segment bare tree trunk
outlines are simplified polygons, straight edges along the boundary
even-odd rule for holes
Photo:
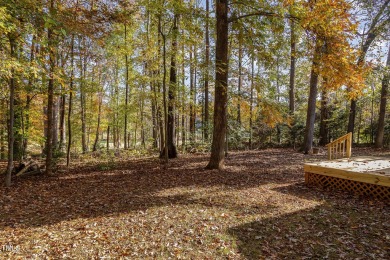
[[[128,149],[129,148],[127,142],[127,135],[128,107],[129,87],[129,65],[127,52],[125,52],[125,66],[126,70],[125,95],[125,108],[124,127],[124,149]],[[125,34],[125,46],[127,46],[127,26],[125,22],[124,26]]]
[[[66,101],[66,96],[64,92],[61,97],[60,104],[60,125],[59,127],[60,133],[59,150],[63,152],[64,152],[65,144],[66,133],[65,130],[65,119]]]
[[[53,138],[52,142],[53,150],[57,149],[58,145],[58,122],[59,106],[60,98],[54,98],[53,103],[53,123],[52,128],[53,126]]]
[[[7,187],[11,186],[11,176],[14,165],[13,164],[13,159],[14,137],[14,108],[15,90],[16,86],[15,85],[15,73],[13,67],[11,70],[11,76],[9,84],[10,84],[9,113],[8,136],[8,158],[7,169],[6,173],[5,184]],[[10,47],[10,51],[11,57],[14,57],[15,55],[16,39],[11,36],[9,36]]]
[[[182,149],[184,149],[186,144],[186,123],[185,125],[186,117],[185,113],[186,101],[186,97],[185,74],[185,66],[184,62],[185,58],[184,48],[184,44],[183,43],[182,52],[183,57],[182,72],[182,86],[181,105],[181,143]]]
[[[157,130],[158,126],[157,125],[156,106],[156,100],[155,98],[151,98],[151,105],[152,119],[152,123],[153,127],[152,128],[153,148],[157,148],[158,146],[157,138],[158,138]],[[155,97],[156,96],[154,83],[152,82],[150,82],[150,88],[153,93],[153,97]]]
[[[205,74],[204,95],[204,138],[206,141],[209,140],[209,69],[210,49],[209,28],[209,0],[206,0],[206,15],[205,42],[206,47],[205,56]]]
[[[166,37],[162,30],[161,19],[161,17],[159,17],[159,23],[158,28],[163,40],[163,85],[162,83],[163,91],[163,103],[164,113],[165,133],[165,142],[163,147],[164,147],[162,152],[163,156],[166,166],[168,165],[169,156],[168,149],[168,117],[167,104],[166,93],[167,95],[166,86]]]
[[[227,123],[227,97],[228,91],[227,87],[228,77],[228,6],[228,0],[219,0],[216,4],[216,28],[217,32],[216,47],[216,73],[215,92],[214,115],[214,122],[213,137],[210,160],[207,166],[208,169],[219,169],[223,167],[225,142]]]
[[[291,21],[291,33],[290,38],[291,36],[290,45],[291,50],[290,59],[290,71],[289,92],[289,111],[291,115],[293,115],[295,111],[295,73],[296,53],[296,43],[295,30],[295,26],[294,21]]]
[[[321,110],[320,117],[321,115],[320,122],[320,129],[319,134],[320,136],[319,141],[319,145],[323,145],[322,146],[326,145],[329,141],[329,131],[328,126],[329,114],[328,103],[329,103],[328,99],[329,99],[327,90],[323,88],[321,94]]]
[[[32,97],[28,92],[27,94],[26,99],[25,112],[26,110],[25,117],[24,131],[23,138],[23,155],[27,154],[28,141],[29,137],[30,123],[31,125],[30,118],[30,112],[29,114]],[[34,34],[31,42],[30,55],[30,64],[31,66],[35,58],[34,54],[35,52],[35,43],[36,37]],[[32,73],[31,73],[28,80],[28,91],[29,93],[33,88],[34,77]]]
[[[5,149],[6,151],[5,144],[5,135],[7,124],[7,114],[8,108],[6,104],[5,99],[1,99],[0,102],[0,107],[1,111],[4,111],[1,118],[0,135],[0,159],[3,160],[7,157],[6,156]]]
[[[168,124],[167,129],[168,133],[167,138],[168,138],[166,143],[168,146],[168,158],[177,158],[177,151],[176,146],[174,141],[175,125],[175,117],[174,113],[176,91],[177,79],[176,63],[177,49],[178,25],[177,27],[178,17],[175,13],[173,28],[172,33],[173,33],[172,44],[172,48],[170,72],[170,82],[168,94]]]
[[[373,144],[374,142],[374,107],[375,91],[375,87],[372,83],[371,88],[371,106],[370,111],[371,109],[370,124],[370,131],[371,129],[370,138],[370,144]]]
[[[110,137],[110,126],[108,126],[107,129],[107,133],[106,148],[108,152],[110,147],[110,145],[109,147]]]
[[[98,114],[97,123],[96,133],[93,147],[93,151],[97,151],[98,147],[100,133],[101,115],[102,106],[103,100],[103,88],[102,88],[99,94]],[[99,84],[101,84],[101,83],[99,79]],[[125,140],[127,139],[125,136]],[[100,75],[99,78],[100,79]]]
[[[144,117],[144,105],[145,107],[144,97],[143,92],[144,94],[144,87],[142,84],[141,89],[142,87],[142,93],[140,99],[140,114],[141,132],[141,144],[143,147],[144,148],[146,147],[145,138],[146,138],[145,135]]]
[[[82,139],[82,153],[84,153],[88,152],[87,138],[86,117],[86,97],[84,88],[84,84],[83,82],[86,77],[86,73],[87,69],[86,70],[87,65],[86,50],[84,50],[84,56],[82,60],[80,56],[80,66],[81,76],[80,93],[81,119]],[[84,43],[84,48],[86,48],[86,46]],[[81,50],[80,48],[80,52],[81,54]]]
[[[68,106],[68,115],[67,119],[68,129],[68,133],[67,152],[67,167],[69,167],[70,161],[70,152],[72,140],[72,128],[71,123],[73,94],[73,90],[74,72],[74,36],[72,33],[71,42],[71,71],[70,82]]]
[[[114,123],[112,131],[113,131],[113,139],[114,147],[115,149],[119,149],[120,145],[120,140],[119,142],[120,137],[119,120],[119,105],[120,107],[119,100],[119,65],[117,62],[116,66],[115,75],[115,95],[116,107],[114,115]]]
[[[194,143],[195,135],[195,110],[194,98],[195,94],[194,88],[194,64],[193,66],[194,61],[193,56],[193,51],[191,46],[190,49],[190,108],[189,106],[190,112],[190,124],[189,128],[190,132],[190,141],[192,145]]]
[[[292,118],[292,121],[290,129],[290,146],[291,144],[294,148],[295,146],[295,142],[296,134],[294,128],[295,121],[294,117],[295,109],[295,81],[296,59],[296,43],[295,26],[294,21],[291,20],[290,23],[291,28],[290,37],[290,64],[289,85],[289,113]]]
[[[249,124],[250,129],[249,144],[249,149],[252,149],[253,128],[253,105],[254,87],[254,58],[252,55],[251,60],[251,81],[250,100],[250,115]]]
[[[197,109],[197,45],[195,45],[197,44],[193,45],[194,51],[194,71],[193,94],[194,94],[192,98],[193,98],[193,138],[193,142],[195,145],[196,141],[196,127]]]
[[[54,73],[55,67],[54,38],[53,29],[49,27],[48,30],[48,39],[49,59],[50,67],[48,87],[48,94],[47,113],[47,117],[48,127],[46,143],[46,174],[51,176],[53,169],[52,161],[53,151],[53,130],[52,132],[54,120],[53,116],[54,94]],[[52,15],[54,12],[54,0],[51,0],[50,3],[49,13]]]
[[[317,39],[314,53],[313,57],[311,73],[310,80],[310,88],[308,104],[306,124],[304,140],[304,145],[303,149],[305,154],[307,154],[311,151],[313,142],[314,131],[315,115],[316,105],[316,101],[318,89],[317,90],[318,79],[318,75],[317,70],[322,48],[320,41]]]
[[[384,131],[385,125],[386,106],[387,104],[388,90],[390,75],[389,71],[385,71],[385,72],[384,76],[382,80],[381,97],[379,114],[378,123],[378,128],[375,142],[375,146],[378,148],[382,148],[383,146]],[[386,66],[388,70],[390,67],[390,43],[388,52]]]
[[[241,125],[241,98],[242,80],[242,58],[243,54],[242,39],[242,31],[240,28],[239,33],[239,37],[238,41],[239,41],[238,60],[238,81],[237,104],[237,122],[240,127]]]
[[[280,90],[279,73],[280,69],[279,60],[279,54],[276,55],[278,55],[276,61],[276,86],[277,102],[279,105],[280,101]],[[277,136],[277,143],[280,144],[281,144],[281,133],[280,124],[278,123],[276,124]]]

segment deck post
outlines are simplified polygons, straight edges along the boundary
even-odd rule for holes
[[[328,148],[328,160],[336,159],[341,158],[345,158],[343,157],[350,158],[351,156],[352,137],[352,133],[349,133],[337,139],[326,145]]]
[[[348,138],[346,139],[347,147],[347,158],[350,158],[351,156],[352,139],[352,132],[348,133]]]

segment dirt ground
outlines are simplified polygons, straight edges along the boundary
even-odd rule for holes
[[[304,155],[291,149],[265,149],[267,150],[231,152],[226,161],[226,168],[221,171],[205,170],[208,154],[181,155],[179,159],[171,160],[168,170],[164,170],[158,159],[154,158],[137,159],[133,158],[111,162],[98,161],[91,164],[78,164],[55,177],[35,176],[16,179],[11,189],[0,187],[0,259],[60,259],[141,259],[150,258],[219,259],[223,258],[238,259],[322,258],[339,259],[390,259],[390,207],[388,203],[337,191],[325,191],[317,188],[307,187],[304,183],[303,162],[325,159],[325,153],[318,155]],[[354,149],[354,155],[390,155],[388,150],[360,149]]]

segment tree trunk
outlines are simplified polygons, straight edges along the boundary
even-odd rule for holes
[[[380,106],[378,122],[378,128],[375,142],[375,146],[378,148],[382,148],[383,146],[384,131],[385,125],[385,118],[387,101],[388,93],[388,88],[389,84],[390,74],[388,70],[390,67],[390,44],[389,46],[388,55],[387,54],[386,70],[382,82],[381,95]]]
[[[60,133],[59,150],[63,152],[64,152],[65,144],[65,140],[66,136],[65,131],[65,119],[66,101],[66,96],[64,92],[61,97],[60,106],[60,124],[59,129]]]
[[[0,130],[0,159],[3,160],[7,157],[6,156],[5,150],[6,152],[5,143],[5,138],[7,123],[7,117],[8,108],[6,104],[6,100],[5,99],[1,99],[0,102],[0,107],[1,111],[3,111],[6,113],[2,114],[2,115],[0,123],[1,123]],[[6,110],[7,112],[5,112]]]
[[[295,26],[294,21],[291,21],[291,32],[290,39],[291,37],[290,44],[291,51],[290,58],[290,69],[289,90],[289,111],[290,115],[293,115],[295,111],[295,73],[296,53],[296,43],[295,30]]]
[[[125,59],[125,67],[126,71],[125,86],[125,104],[124,131],[124,149],[128,149],[129,148],[127,142],[127,135],[128,107],[129,87],[129,65],[127,52],[126,50]],[[125,46],[127,49],[127,27],[125,22],[124,26],[125,34]]]
[[[322,46],[321,45],[320,40],[317,39],[314,53],[313,58],[311,71],[310,82],[310,90],[308,104],[306,124],[304,140],[304,145],[303,149],[305,154],[307,154],[311,151],[313,143],[314,129],[315,118],[316,102],[317,94],[318,72],[317,74],[318,65],[321,53]]]
[[[277,99],[277,103],[280,104],[280,90],[279,73],[280,68],[279,63],[279,56],[277,56],[276,63],[276,89]],[[276,124],[277,136],[277,143],[280,144],[281,142],[281,131],[280,124],[278,123]],[[278,53],[277,55],[279,55]]]
[[[144,99],[144,87],[145,86],[141,85],[141,89],[142,91],[140,99],[140,114],[141,132],[141,144],[144,149],[146,147],[145,138],[146,140],[145,134],[144,117],[144,108],[145,104]]]
[[[106,148],[108,152],[110,147],[110,145],[109,147],[110,137],[110,126],[108,126],[107,129],[107,133]]]
[[[11,70],[11,76],[9,84],[10,84],[10,94],[9,109],[9,113],[8,136],[8,158],[7,169],[6,173],[5,184],[7,187],[11,186],[11,176],[14,165],[13,166],[13,162],[14,150],[13,152],[14,144],[14,112],[15,86],[15,73],[13,67]],[[11,57],[15,57],[15,53],[16,39],[11,36],[9,36],[10,47],[10,51]]]
[[[363,64],[368,50],[372,43],[378,35],[380,32],[379,28],[384,24],[388,23],[388,19],[382,22],[382,24],[378,25],[380,18],[385,10],[387,10],[390,0],[385,0],[387,1],[384,1],[376,15],[373,19],[367,34],[367,38],[366,39],[362,46],[362,50],[358,59],[357,64],[359,66]],[[356,110],[357,104],[356,106],[357,99],[352,99],[351,102],[349,115],[348,128],[348,132],[350,132],[354,133]]]
[[[177,158],[177,151],[176,146],[174,141],[175,125],[175,118],[174,111],[176,91],[177,79],[176,63],[177,49],[178,26],[177,28],[178,17],[175,13],[173,28],[172,48],[170,72],[170,82],[168,94],[168,125],[167,129],[168,133],[167,138],[168,138],[166,143],[168,146],[168,158]]]
[[[119,149],[120,144],[119,141],[120,136],[119,121],[119,105],[120,107],[119,100],[119,65],[117,62],[115,70],[115,81],[114,88],[115,96],[114,94],[115,102],[115,108],[116,108],[114,112],[114,122],[112,131],[113,133],[113,141],[114,147],[115,149]]]
[[[29,114],[32,97],[28,92],[26,96],[26,100],[25,111],[26,111],[25,116],[25,123],[23,139],[23,155],[27,154],[28,141],[29,137],[30,123],[31,125],[30,118],[30,112]],[[30,54],[30,63],[31,67],[35,57],[34,55],[35,51],[35,43],[36,37],[37,36],[33,35],[31,43]],[[28,82],[28,86],[27,90],[30,91],[34,88],[33,87],[34,77],[32,73],[29,76]]]
[[[210,52],[209,21],[209,0],[206,0],[206,15],[205,42],[206,47],[205,54],[205,73],[204,94],[204,138],[207,142],[209,139],[209,66]]]
[[[16,87],[17,81],[14,74],[15,93],[14,94],[14,128],[13,126],[14,132],[13,153],[14,160],[21,161],[23,157],[23,150],[24,152],[23,146],[24,142],[23,131],[23,110],[19,93],[16,91],[17,85]],[[18,55],[16,54],[14,53],[14,55]]]
[[[238,41],[239,41],[238,60],[238,82],[237,101],[237,122],[240,127],[241,125],[241,98],[242,80],[242,58],[243,54],[242,39],[242,32],[240,28],[239,33],[239,37]]]
[[[225,142],[227,123],[227,102],[228,62],[228,26],[229,28],[228,19],[228,0],[219,0],[216,4],[216,32],[217,36],[216,43],[216,72],[215,91],[214,114],[214,122],[213,137],[210,160],[207,166],[208,169],[219,169],[223,167]]]
[[[167,167],[168,164],[169,157],[168,148],[168,130],[168,116],[167,105],[167,101],[166,94],[167,96],[166,85],[166,37],[162,29],[161,21],[161,17],[159,17],[159,23],[158,28],[163,40],[163,85],[162,83],[163,91],[163,103],[164,113],[165,133],[165,142],[163,147],[162,154],[162,155],[164,155],[159,157],[164,158],[164,161]]]
[[[250,99],[250,111],[249,126],[250,130],[249,143],[249,149],[252,149],[252,145],[253,129],[253,105],[254,87],[254,58],[252,55],[251,60],[251,80]]]
[[[71,124],[72,106],[73,92],[74,64],[74,35],[72,35],[71,40],[71,65],[71,72],[70,81],[69,94],[68,115],[67,119],[68,129],[68,133],[67,152],[67,167],[69,167],[70,161],[70,152],[72,140],[72,129]]]
[[[98,147],[99,139],[100,130],[101,118],[101,114],[103,98],[103,88],[99,94],[98,114],[97,123],[96,133],[93,147],[93,151],[97,151]],[[127,137],[127,135],[125,138],[126,141]],[[101,84],[100,82],[99,80],[99,84]]]
[[[190,140],[191,146],[194,142],[195,136],[195,111],[194,97],[195,95],[194,86],[194,66],[193,51],[191,46],[190,48],[190,108],[189,106],[190,112],[190,124],[189,128],[190,132]]]
[[[86,68],[87,64],[86,59],[86,54],[84,50],[84,57],[82,61],[80,56],[81,67],[80,65],[80,67],[82,72],[81,74],[80,95],[81,116],[81,120],[82,138],[82,152],[84,155],[84,153],[88,152],[87,138],[86,117],[86,96],[84,88],[84,84],[83,82],[86,76]],[[83,47],[86,48],[86,46]]]
[[[60,98],[54,98],[53,103],[53,125],[52,123],[53,131],[53,138],[52,142],[53,150],[56,150],[58,147],[58,118],[59,110]]]
[[[47,120],[47,125],[48,127],[46,143],[46,174],[50,176],[53,172],[52,158],[53,154],[53,130],[52,132],[54,120],[53,114],[54,96],[54,76],[55,66],[54,39],[54,35],[53,30],[50,26],[48,29],[48,38],[49,60],[49,66],[50,66],[48,87]],[[49,13],[52,15],[54,12],[54,0],[51,0],[50,3]]]
[[[157,138],[158,138],[157,130],[158,126],[157,124],[156,107],[156,100],[154,97],[156,96],[154,83],[152,82],[150,82],[150,88],[153,93],[153,96],[150,101],[151,103],[152,122],[153,127],[152,132],[153,144],[153,148],[157,148],[158,146],[158,142]]]
[[[320,117],[321,115],[320,122],[320,129],[319,134],[320,136],[319,141],[319,145],[323,145],[322,146],[326,145],[329,141],[329,132],[328,125],[329,115],[328,102],[329,104],[328,97],[328,93],[326,89],[323,89],[321,93],[321,108]]]

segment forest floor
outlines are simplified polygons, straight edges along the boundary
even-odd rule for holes
[[[80,163],[54,177],[31,176],[17,179],[9,190],[0,186],[0,259],[9,258],[58,259],[177,258],[206,259],[229,258],[233,259],[246,258],[250,259],[273,258],[390,259],[390,206],[384,202],[359,197],[343,192],[333,192],[304,186],[303,162],[325,159],[325,155],[304,155],[291,149],[265,149],[267,150],[231,152],[226,161],[226,168],[221,171],[204,170],[208,158],[207,154],[183,155],[169,163],[169,170],[164,170],[158,159],[152,158],[118,160],[114,162],[96,161],[90,164]],[[390,151],[356,148],[353,155],[389,155]]]

